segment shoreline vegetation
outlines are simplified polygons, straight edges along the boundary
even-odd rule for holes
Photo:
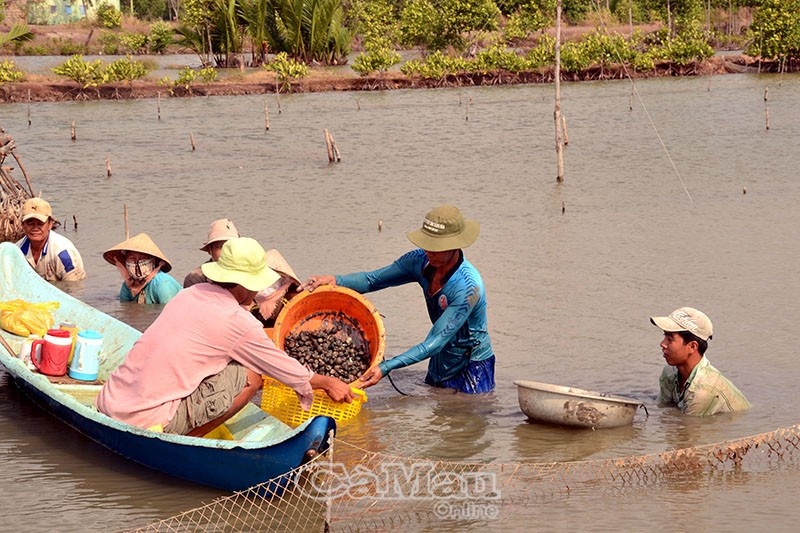
[[[800,21],[794,8],[800,9],[800,0],[749,0],[746,7],[721,6],[689,0],[677,7],[660,0],[607,1],[605,7],[583,0],[563,0],[566,13],[558,0],[558,16],[564,23],[555,25],[555,0],[365,0],[322,0],[312,5],[302,0],[181,0],[184,9],[175,11],[174,21],[128,16],[102,2],[92,18],[66,24],[30,26],[5,20],[6,28],[0,27],[0,103],[45,102],[347,91],[364,91],[554,83],[557,63],[564,82],[748,73],[800,72]],[[28,72],[16,66],[16,56],[62,56],[63,62],[45,71]],[[194,54],[201,67],[170,66],[154,75],[158,62],[153,55]]]
[[[483,73],[467,73],[447,74],[441,78],[427,78],[420,76],[409,76],[397,71],[361,76],[348,73],[336,74],[327,69],[312,67],[308,76],[297,80],[279,82],[275,74],[257,68],[238,77],[231,77],[207,83],[198,83],[187,86],[166,87],[159,82],[147,79],[121,83],[112,83],[86,88],[73,81],[46,78],[32,74],[27,81],[0,84],[0,102],[6,103],[71,101],[78,100],[110,100],[205,96],[234,96],[238,95],[303,93],[337,91],[365,91],[430,88],[489,86],[548,83],[554,83],[554,68],[548,68],[527,72],[498,71]],[[632,78],[637,79],[663,77],[780,72],[780,65],[776,62],[763,62],[743,54],[716,55],[703,61],[694,61],[684,65],[668,62],[657,63],[652,71],[639,72],[619,65],[587,68],[579,72],[562,72],[561,81],[594,81]]]

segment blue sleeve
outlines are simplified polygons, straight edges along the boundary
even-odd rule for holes
[[[167,274],[162,275],[158,274],[151,281],[149,285],[151,285],[151,296],[154,303],[164,304],[168,302],[180,291],[182,287],[174,278]]]
[[[447,307],[435,321],[427,336],[423,341],[404,352],[379,364],[380,368],[384,375],[398,368],[402,368],[419,362],[443,351],[455,338],[457,334],[466,322],[477,299],[468,297],[466,290],[460,289],[450,294],[451,300]]]
[[[353,290],[362,294],[417,281],[424,265],[419,264],[419,251],[424,258],[424,252],[417,250],[406,254],[387,266],[376,270],[336,276],[336,284]]]

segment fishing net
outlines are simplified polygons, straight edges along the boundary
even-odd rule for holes
[[[800,424],[766,433],[724,442],[645,455],[589,461],[508,464],[435,461],[371,452],[336,438],[328,453],[287,474],[290,488],[278,495],[268,489],[280,484],[268,482],[136,530],[151,532],[196,531],[386,531],[390,528],[491,520],[505,511],[519,514],[535,507],[519,505],[582,493],[635,490],[681,479],[706,477],[733,472],[761,473],[796,466],[800,457]]]

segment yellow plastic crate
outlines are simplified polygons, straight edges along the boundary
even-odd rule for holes
[[[322,415],[332,417],[339,423],[352,419],[360,412],[363,403],[367,402],[367,394],[361,389],[351,387],[355,397],[351,403],[335,402],[323,391],[315,390],[312,406],[308,411],[304,411],[294,390],[270,377],[264,376],[262,394],[261,409],[265,411],[292,427],[298,426],[313,416]]]

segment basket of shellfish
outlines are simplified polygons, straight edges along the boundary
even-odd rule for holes
[[[385,345],[385,332],[382,319],[375,306],[359,293],[347,288],[331,285],[319,286],[314,292],[304,292],[294,297],[284,306],[276,320],[272,336],[276,346],[318,374],[336,377],[347,383],[353,383],[369,368],[382,362]],[[292,426],[297,425],[314,414],[325,414],[341,422],[356,415],[367,395],[357,389],[356,399],[350,404],[338,404],[330,400],[324,392],[316,391],[311,411],[301,411],[293,390],[265,376],[261,408]]]

